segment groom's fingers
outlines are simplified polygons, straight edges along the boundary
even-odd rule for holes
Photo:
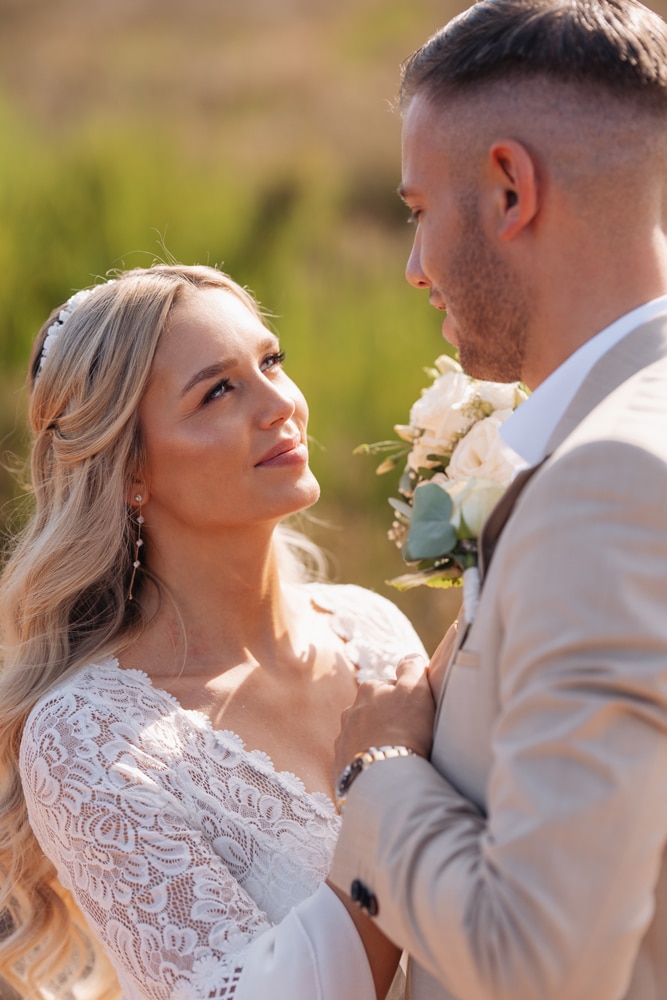
[[[431,660],[428,671],[428,677],[434,698],[437,702],[441,694],[448,666],[452,657],[457,640],[459,624],[457,620],[451,625],[443,639],[437,648]]]
[[[434,706],[426,670],[426,660],[418,653],[401,658],[397,668],[396,681],[391,683],[373,680],[360,683],[355,703],[343,712],[341,719],[342,728],[336,744],[336,768],[342,769],[355,754],[374,746],[397,745],[406,746],[423,756],[428,756],[431,747]]]
[[[427,666],[427,661],[421,654],[416,653],[406,655],[399,660],[396,670],[396,682],[400,681],[412,684],[417,683],[422,677]]]
[[[426,660],[422,654],[415,653],[413,654],[408,654],[399,660],[396,669],[395,677],[378,681],[374,681],[371,683],[395,686],[399,678],[409,684],[419,680],[419,679],[428,665]]]

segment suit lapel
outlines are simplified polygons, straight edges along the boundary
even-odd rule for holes
[[[478,556],[480,577],[482,581],[487,573],[496,544],[504,526],[520,494],[542,463],[519,472],[491,512],[483,526],[479,541],[479,549]]]
[[[643,368],[667,356],[667,316],[663,315],[633,330],[605,354],[592,368],[550,437],[546,451],[547,457],[568,437],[591,411],[626,380]],[[479,559],[480,575],[482,582],[488,571],[492,556],[504,526],[520,494],[534,474],[547,458],[540,463],[519,473],[503,495],[484,525],[479,541]]]

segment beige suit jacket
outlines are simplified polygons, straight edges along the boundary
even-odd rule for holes
[[[660,317],[631,333],[597,363],[550,441],[550,456],[528,481],[512,506],[489,520],[505,521],[486,574],[476,621],[459,641],[447,669],[436,718],[432,759],[400,758],[377,763],[363,773],[350,789],[331,877],[344,891],[357,878],[378,898],[378,925],[411,955],[407,996],[424,1000],[667,1000],[667,427],[667,317]]]

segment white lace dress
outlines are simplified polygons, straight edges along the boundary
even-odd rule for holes
[[[122,670],[114,658],[90,664],[39,701],[28,718],[21,745],[20,765],[31,825],[46,855],[51,859],[116,968],[124,997],[160,1000],[354,1000],[375,996],[357,933],[344,907],[323,882],[328,872],[340,821],[331,801],[324,793],[308,793],[297,776],[277,770],[261,751],[247,751],[235,732],[214,730],[205,715],[185,709],[138,670]],[[310,585],[313,602],[328,613],[331,627],[345,642],[359,679],[391,677],[401,654],[424,650],[411,625],[389,600],[355,586]]]

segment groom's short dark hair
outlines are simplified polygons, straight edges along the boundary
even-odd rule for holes
[[[399,104],[403,109],[418,91],[436,103],[478,86],[536,77],[606,91],[651,111],[667,111],[667,26],[661,17],[636,0],[481,0],[443,27],[403,64]]]

